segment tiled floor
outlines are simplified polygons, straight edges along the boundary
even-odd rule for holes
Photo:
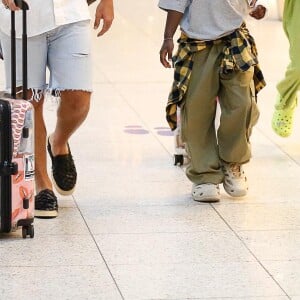
[[[300,119],[299,111],[294,133],[289,139],[278,138],[271,130],[270,121],[276,92],[275,84],[283,75],[288,59],[288,45],[279,21],[275,19],[276,9],[271,6],[268,18],[263,21],[249,21],[249,26],[257,39],[261,62],[268,84],[260,95],[261,118],[253,133],[253,159],[247,168],[251,189],[248,197],[242,200],[233,200],[222,191],[222,200],[219,204],[207,205],[192,202],[190,195],[191,183],[186,179],[183,169],[172,165],[173,141],[164,118],[164,108],[173,72],[160,67],[158,56],[166,13],[157,10],[156,1],[116,1],[116,18],[111,33],[93,42],[95,87],[91,112],[88,119],[72,139],[71,144],[79,173],[78,187],[73,197],[60,198],[60,216],[53,220],[35,220],[36,238],[23,240],[18,233],[0,238],[0,300],[21,299],[76,299],[129,299],[220,299],[266,299],[271,300],[300,299],[300,144],[299,139]],[[49,101],[45,111],[49,128],[53,127],[55,118],[55,106]],[[3,87],[3,64],[0,63],[0,86]]]

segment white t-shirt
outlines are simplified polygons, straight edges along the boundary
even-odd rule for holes
[[[90,14],[86,0],[26,0],[29,6],[29,10],[27,12],[27,31],[28,37],[35,36],[49,31],[59,26],[76,22],[86,20],[90,20]],[[0,30],[6,34],[10,35],[11,14],[10,10],[6,9],[1,1],[0,6]],[[17,37],[21,37],[22,33],[22,11],[16,11],[16,33]]]
[[[180,24],[181,30],[186,33],[188,37],[201,40],[214,40],[229,34],[240,27],[245,18],[249,13],[251,9],[248,0],[172,0],[159,0],[159,7],[166,10],[174,10],[184,14]]]

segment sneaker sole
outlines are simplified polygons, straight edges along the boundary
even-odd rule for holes
[[[243,190],[239,191],[233,191],[229,189],[223,185],[224,189],[226,192],[228,194],[233,197],[243,197],[247,195],[248,191]]]
[[[198,197],[200,198],[192,196],[193,200],[197,202],[210,203],[215,203],[220,201],[220,197],[215,196],[214,198],[214,196],[208,197]]]
[[[58,216],[58,212],[54,210],[54,211],[39,210],[35,210],[34,215],[35,218],[40,218],[45,219],[56,218]]]

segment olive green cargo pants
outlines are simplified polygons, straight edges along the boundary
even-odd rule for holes
[[[276,104],[276,108],[281,109],[288,108],[292,107],[296,100],[297,93],[300,89],[300,16],[300,0],[285,0],[283,16],[283,27],[289,41],[290,46],[289,53],[290,59],[290,63],[287,67],[284,79],[278,83],[277,88],[280,96]]]
[[[227,162],[244,163],[248,162],[251,156],[250,138],[252,126],[257,122],[259,114],[253,93],[253,66],[247,72],[235,71],[229,74],[220,74],[219,69],[222,50],[225,44],[221,43],[209,47],[194,54],[194,64],[189,84],[181,110],[182,130],[182,136],[183,140],[186,144],[188,153],[191,157],[191,161],[186,170],[187,177],[194,183],[198,184],[205,183],[212,183],[217,184],[222,182],[224,177],[221,167],[221,159]],[[215,124],[217,97],[220,104],[221,110],[220,124],[216,132]]]

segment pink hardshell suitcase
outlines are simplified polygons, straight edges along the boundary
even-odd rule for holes
[[[0,232],[8,233],[16,230],[22,226],[22,235],[24,239],[29,235],[32,239],[34,236],[34,228],[33,224],[34,216],[34,126],[34,112],[31,103],[25,100],[16,99],[16,60],[15,27],[15,13],[11,11],[12,17],[11,51],[12,55],[12,88],[11,95],[4,93],[0,93],[0,199]],[[16,4],[22,9],[23,15],[23,45],[22,49],[23,53],[23,98],[26,99],[27,83],[27,44],[26,21],[26,10],[28,10],[28,5],[23,0],[15,0]]]

